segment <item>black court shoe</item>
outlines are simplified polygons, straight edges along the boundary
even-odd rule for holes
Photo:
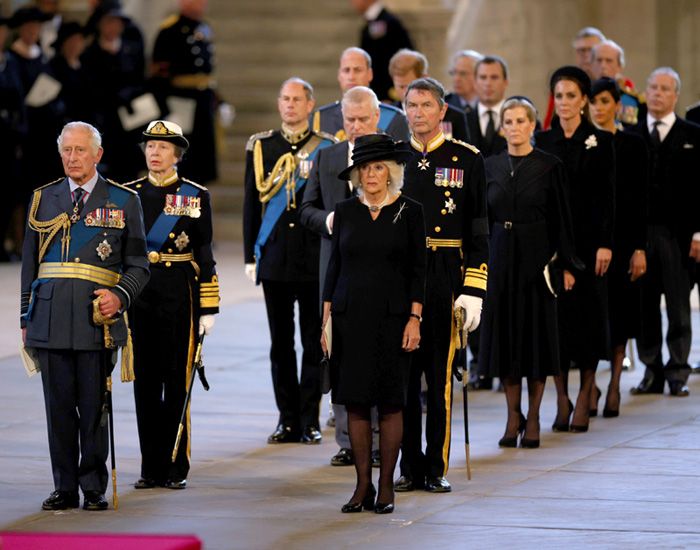
[[[552,426],[552,430],[555,432],[569,432],[569,418],[573,412],[574,408],[573,404],[570,399],[568,402],[568,413],[565,422],[559,423],[555,420]]]
[[[371,484],[364,498],[359,502],[354,502],[350,501],[343,505],[341,509],[341,513],[358,513],[363,511],[363,509],[369,511],[374,510],[375,506],[374,500],[376,496],[376,488]]]
[[[518,429],[518,431],[515,436],[509,437],[505,436],[500,439],[498,443],[499,447],[510,448],[517,448],[518,437],[522,435],[525,430],[526,424],[526,420],[525,416],[521,412],[520,417],[520,423]]]

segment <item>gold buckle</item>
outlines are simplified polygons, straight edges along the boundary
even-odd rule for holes
[[[149,251],[147,257],[149,262],[152,264],[158,263],[160,260],[160,253],[156,251]]]

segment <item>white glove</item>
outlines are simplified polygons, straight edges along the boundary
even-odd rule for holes
[[[200,316],[199,321],[199,335],[209,335],[215,323],[215,316],[211,314],[207,314],[209,315],[204,315]]]
[[[463,308],[465,310],[464,333],[472,332],[478,328],[480,322],[483,299],[481,298],[469,295],[460,295],[456,300],[454,305],[455,309],[459,307]]]
[[[246,263],[245,266],[245,273],[246,277],[254,283],[256,282],[256,263]]]
[[[236,111],[234,106],[228,103],[222,102],[218,107],[218,115],[220,124],[224,128],[229,128],[232,124],[236,116]]]

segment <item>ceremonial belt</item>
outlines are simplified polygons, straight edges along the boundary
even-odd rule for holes
[[[462,239],[442,239],[436,238],[426,237],[426,247],[431,249],[435,251],[439,248],[462,248]]]
[[[44,262],[39,265],[38,275],[38,279],[60,278],[69,279],[78,279],[90,281],[104,286],[113,287],[120,281],[121,275],[113,271],[93,265],[71,262]]]
[[[203,73],[198,73],[194,74],[186,74],[173,76],[171,79],[171,83],[174,87],[194,89],[204,90],[207,89],[212,89],[216,87],[216,80],[211,75]]]
[[[194,259],[192,252],[180,254],[176,254],[160,253],[156,251],[149,251],[147,255],[148,259],[151,264],[159,263],[172,262],[188,262]]]

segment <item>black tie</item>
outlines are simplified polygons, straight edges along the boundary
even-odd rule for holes
[[[495,132],[494,113],[492,110],[487,110],[488,120],[485,133],[484,140],[488,150],[490,150],[495,136]]]
[[[650,136],[651,141],[653,146],[656,148],[660,147],[661,141],[660,136],[658,128],[663,122],[659,120],[655,120],[653,123],[653,127]]]
[[[85,193],[82,188],[78,187],[73,192],[73,206],[75,213],[79,213],[82,207],[82,203],[83,197]]]

